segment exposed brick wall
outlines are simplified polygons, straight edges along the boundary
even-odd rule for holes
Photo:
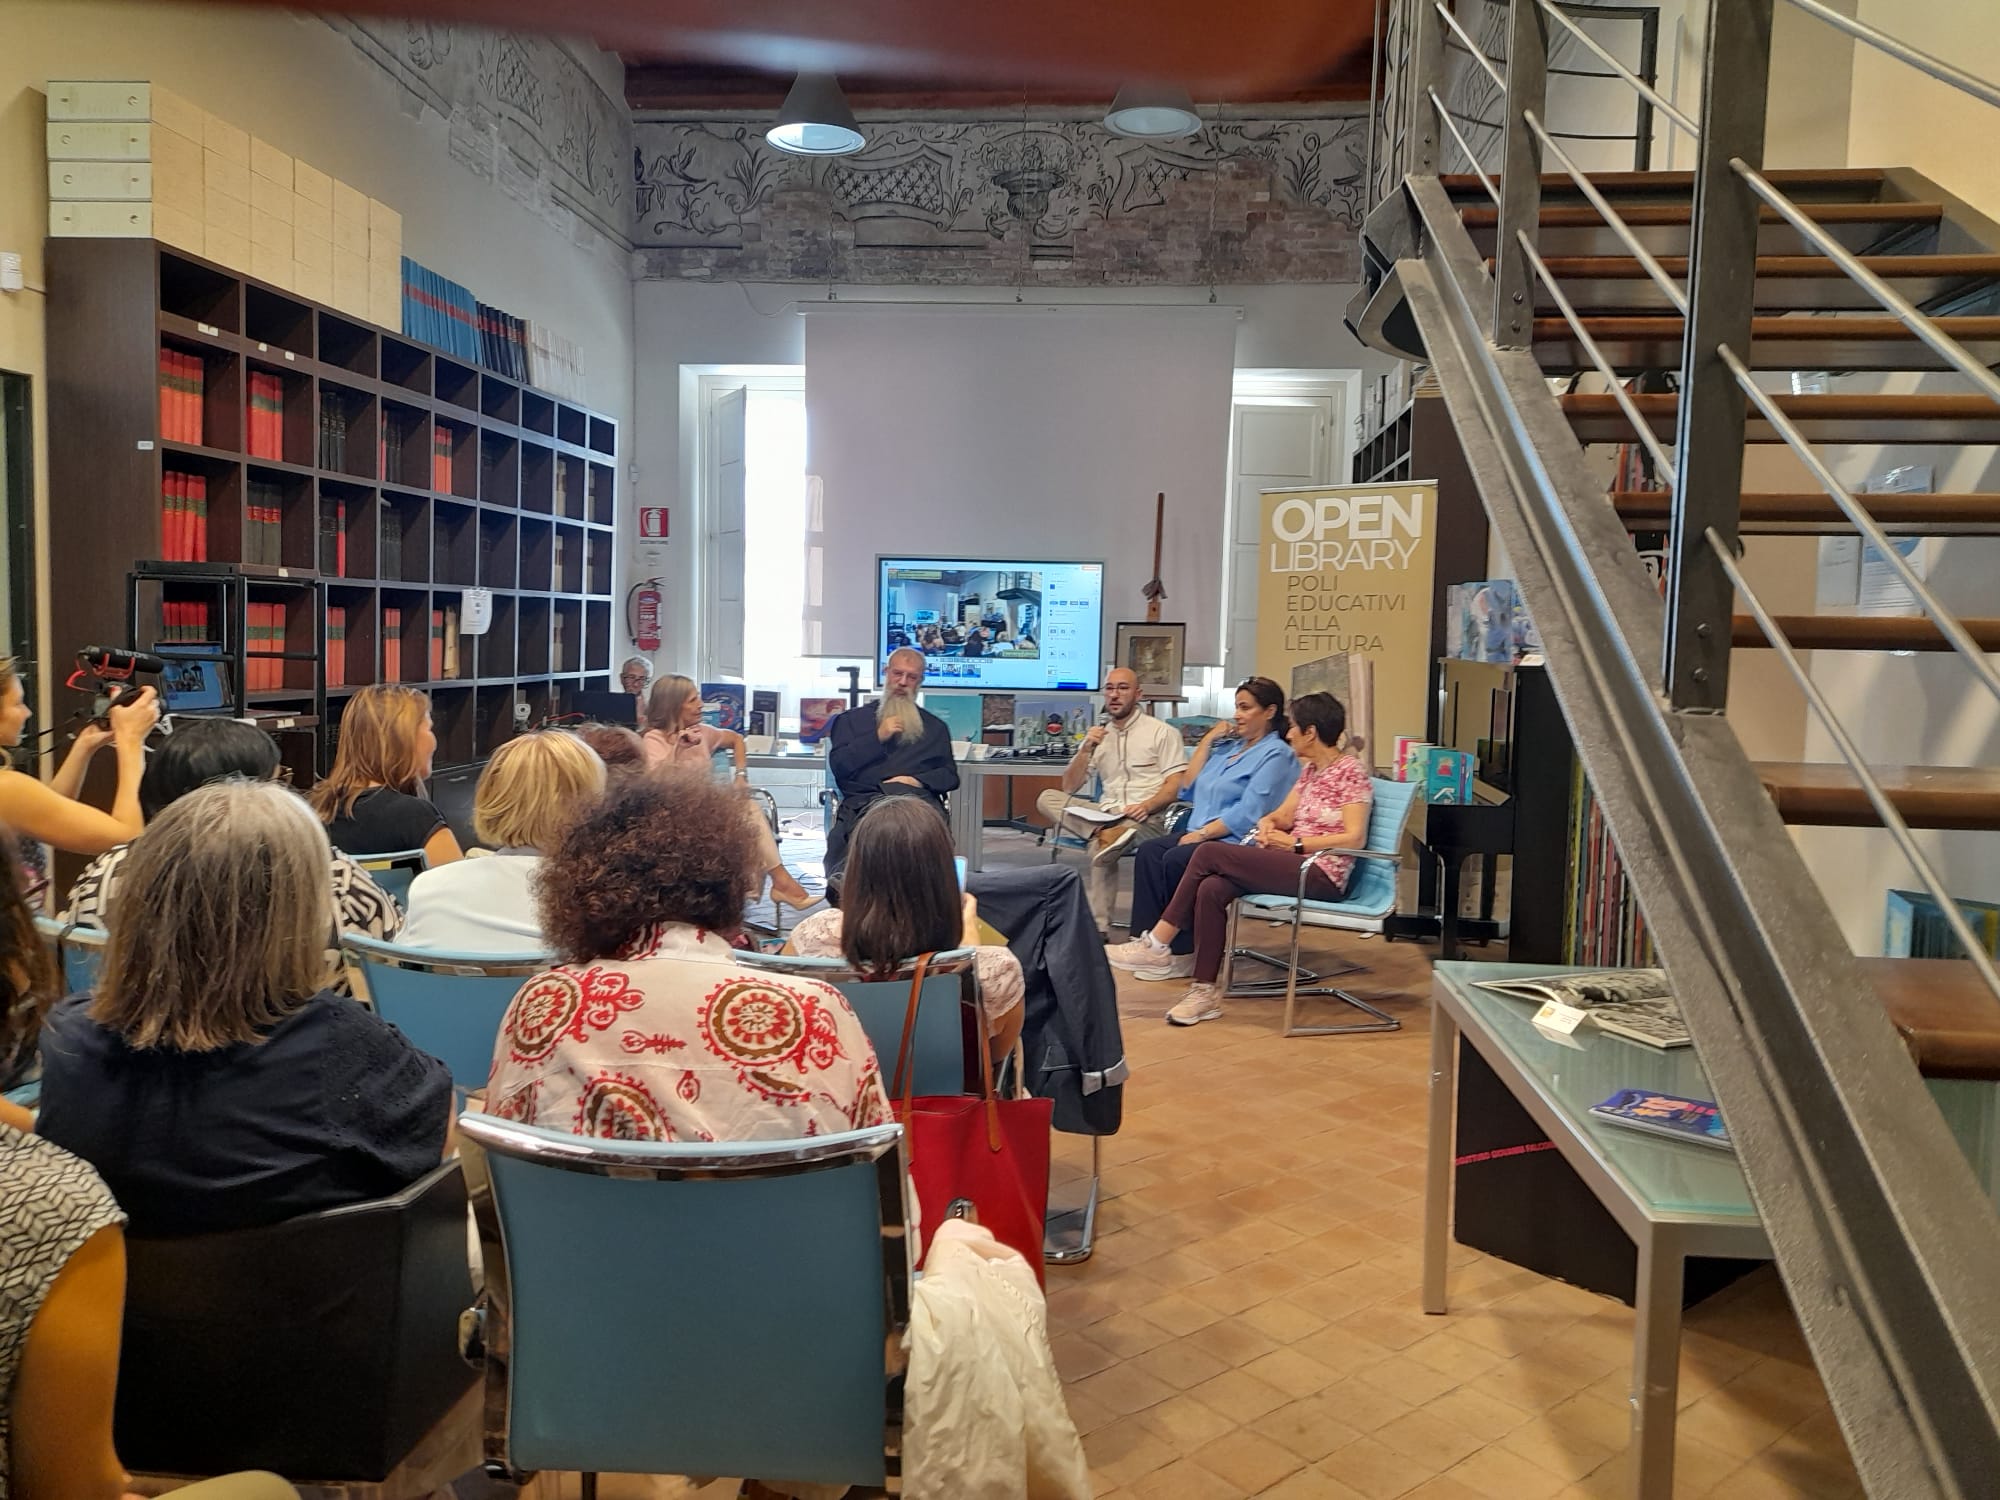
[[[872,134],[869,150],[840,162],[802,162],[770,152],[750,125],[639,122],[636,268],[645,278],[1002,286],[1175,285],[1358,281],[1357,221],[1362,137],[1358,116],[1304,121],[1227,122],[1191,142],[1159,146],[1119,140],[1090,123],[906,124]]]

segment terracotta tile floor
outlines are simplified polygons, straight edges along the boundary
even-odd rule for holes
[[[1629,1492],[1625,1455],[1632,1314],[1621,1304],[1454,1245],[1451,1315],[1428,1318],[1417,1307],[1427,1047],[1427,957],[1416,947],[1334,936],[1327,945],[1375,967],[1355,988],[1398,995],[1388,1006],[1406,1022],[1398,1033],[1281,1040],[1277,1002],[1231,1001],[1224,1019],[1183,1030],[1160,1020],[1181,986],[1119,979],[1131,1068],[1123,1132],[1104,1143],[1104,1192],[1095,1257],[1048,1274],[1051,1339],[1102,1500],[1227,1500],[1252,1494],[1298,1500],[1622,1500]],[[1676,1495],[1732,1500],[1858,1496],[1861,1491],[1778,1279],[1766,1267],[1690,1311],[1682,1359]],[[1088,1164],[1081,1142],[1058,1136],[1058,1183]]]

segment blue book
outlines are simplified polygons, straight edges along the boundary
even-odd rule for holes
[[[1671,1139],[1687,1141],[1722,1150],[1734,1149],[1718,1106],[1712,1101],[1641,1089],[1622,1089],[1590,1109],[1590,1115],[1607,1123]]]
[[[747,733],[748,704],[747,689],[742,683],[701,683],[700,690],[703,707],[703,723],[740,734]]]

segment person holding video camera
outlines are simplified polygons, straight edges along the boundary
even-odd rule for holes
[[[138,792],[145,762],[144,743],[160,717],[157,696],[151,686],[122,692],[110,705],[103,725],[93,721],[78,732],[71,751],[49,783],[10,767],[0,770],[0,822],[21,836],[73,854],[96,855],[136,837],[145,825]],[[0,660],[0,749],[19,747],[31,712],[15,662]],[[90,762],[109,743],[117,756],[117,781],[112,805],[108,813],[77,800]]]

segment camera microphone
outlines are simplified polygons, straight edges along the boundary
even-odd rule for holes
[[[78,661],[99,678],[117,681],[128,680],[136,674],[163,674],[167,669],[167,661],[160,656],[131,649],[88,646],[78,653]]]

